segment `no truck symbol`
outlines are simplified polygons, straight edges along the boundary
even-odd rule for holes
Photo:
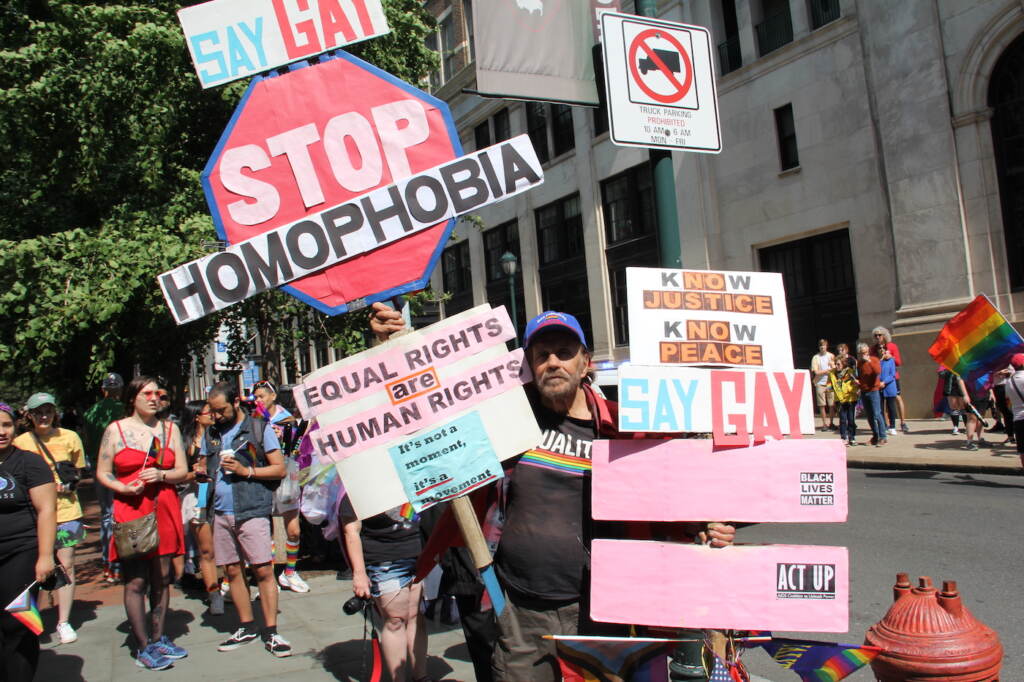
[[[651,28],[641,32],[634,37],[630,44],[627,58],[632,82],[639,88],[641,92],[656,103],[672,106],[682,106],[681,102],[690,92],[693,85],[693,69],[689,52],[675,36],[663,29]],[[655,47],[655,41],[667,42],[668,46]]]

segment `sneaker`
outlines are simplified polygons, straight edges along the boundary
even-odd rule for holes
[[[278,580],[279,585],[283,588],[291,590],[298,593],[306,593],[310,591],[308,584],[303,580],[297,572],[290,573],[284,572],[279,575]]]
[[[218,651],[223,652],[231,651],[258,638],[259,634],[256,632],[250,632],[243,628],[238,628],[233,635],[218,646]]]
[[[76,632],[70,624],[66,622],[58,623],[56,627],[56,632],[60,640],[60,644],[69,644],[75,642],[78,638]]]
[[[160,654],[167,659],[176,660],[184,658],[188,656],[188,650],[176,645],[165,635],[155,642],[150,645]]]
[[[966,450],[974,451],[978,450],[978,446],[976,442],[971,439],[964,444],[963,449]]]
[[[225,602],[224,595],[218,590],[209,594],[209,613],[216,616],[223,615],[225,611]]]
[[[280,635],[275,633],[268,639],[264,641],[265,648],[276,657],[287,657],[292,655],[292,648],[289,642]]]
[[[160,653],[154,642],[136,653],[136,665],[151,670],[163,670],[173,665],[173,661]]]
[[[854,440],[852,439],[848,441],[848,446],[852,447],[857,445],[857,442]]]
[[[960,431],[958,427],[954,427],[952,430],[951,434],[955,436],[960,435]]]
[[[897,435],[897,432],[895,428],[892,428],[888,429],[888,435]]]
[[[902,433],[906,434],[910,434],[910,429],[907,423],[903,422],[901,425],[901,429]]]

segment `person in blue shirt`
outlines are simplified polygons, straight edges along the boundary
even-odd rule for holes
[[[218,647],[218,651],[232,651],[262,635],[266,649],[276,657],[291,656],[291,646],[277,631],[278,592],[271,552],[272,533],[270,520],[274,491],[286,472],[278,438],[270,424],[250,416],[242,407],[237,386],[228,382],[220,382],[209,391],[208,404],[216,423],[205,432],[200,454],[208,458],[207,469],[214,482],[207,505],[212,503],[214,551],[217,565],[223,567],[230,584],[230,594],[240,620],[238,630]],[[264,625],[262,633],[257,630],[243,570],[243,559],[251,566],[259,586]]]
[[[881,396],[887,417],[888,435],[897,435],[896,426],[898,386],[896,378],[897,368],[894,356],[885,349],[879,347],[879,354],[881,370],[880,379],[882,386]]]

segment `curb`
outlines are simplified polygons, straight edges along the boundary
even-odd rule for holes
[[[946,463],[917,462],[877,461],[853,459],[847,459],[847,468],[860,469],[906,470],[924,470],[955,473],[972,473],[1002,475],[1024,475],[1024,471],[1018,466]]]

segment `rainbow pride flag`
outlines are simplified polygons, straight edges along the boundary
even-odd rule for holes
[[[839,644],[824,642],[778,638],[761,645],[780,664],[798,674],[803,682],[836,682],[843,679],[870,662],[883,651],[877,647]]]
[[[12,615],[12,616],[24,625],[34,634],[38,636],[43,632],[43,625],[40,613],[37,607],[35,598],[31,592],[31,590],[35,583],[33,583],[4,608]]]
[[[1024,339],[984,295],[979,295],[966,307],[946,323],[928,350],[931,357],[963,378],[968,383],[975,383],[986,374],[1007,366],[1013,354],[1024,351]]]

